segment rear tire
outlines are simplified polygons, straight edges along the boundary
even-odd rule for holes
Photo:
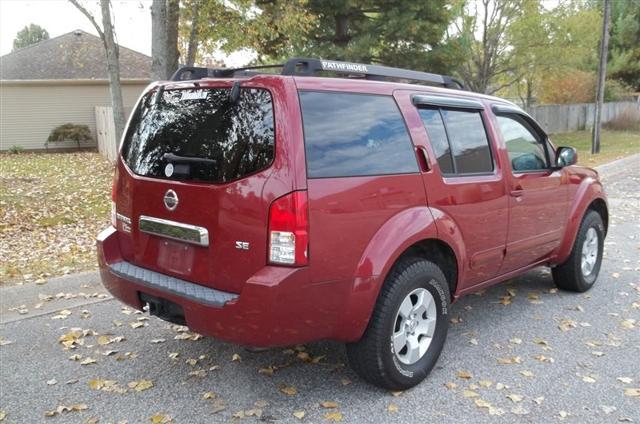
[[[450,302],[450,296],[445,276],[438,266],[422,258],[409,257],[400,260],[393,268],[385,281],[364,335],[358,342],[347,344],[347,355],[352,369],[365,380],[377,386],[394,390],[403,390],[415,386],[427,376],[435,364],[444,346],[448,328],[448,314]]]
[[[554,281],[557,287],[563,290],[578,292],[584,292],[588,290],[595,284],[601,267],[605,232],[604,225],[601,216],[595,211],[589,210],[585,215],[580,226],[569,258],[562,264],[552,269],[552,273]]]

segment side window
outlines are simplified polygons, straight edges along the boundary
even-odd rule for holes
[[[543,170],[549,167],[545,147],[536,136],[533,131],[526,126],[526,123],[516,117],[500,115],[496,117],[501,132],[505,141],[512,169],[517,172],[521,172]]]
[[[302,91],[299,93],[302,110],[308,178],[356,176],[415,173],[419,172],[412,144],[406,126],[394,99],[388,96]]]
[[[443,109],[442,113],[445,123],[454,157],[456,173],[460,174],[471,173],[485,173],[493,171],[493,162],[490,150],[489,143],[479,111],[465,111],[449,110]]]
[[[442,173],[449,174],[454,173],[453,162],[450,148],[446,132],[440,111],[437,109],[419,109],[419,113],[430,139],[433,150],[435,154]]]
[[[420,108],[419,112],[428,134],[434,152],[442,173],[450,175],[488,173],[493,171],[493,162],[488,137],[479,111],[466,111],[440,108],[426,109]]]

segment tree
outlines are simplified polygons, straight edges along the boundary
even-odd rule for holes
[[[179,0],[153,0],[151,8],[152,24],[152,57],[151,80],[165,80],[169,79],[179,66],[178,35],[179,13]]]
[[[35,44],[41,41],[49,39],[49,33],[43,28],[36,24],[31,23],[30,25],[25,27],[17,33],[15,38],[13,41],[13,51]]]
[[[459,69],[459,73],[469,88],[474,91],[484,93],[494,93],[517,82],[522,76],[516,69],[513,59],[514,55],[508,42],[507,35],[511,26],[523,13],[523,7],[527,0],[479,0],[471,2],[465,2],[460,9],[462,15],[453,23],[465,41],[466,51],[466,59]],[[497,78],[508,77],[506,81],[496,83]]]
[[[522,15],[511,25],[506,35],[508,43],[511,47],[511,59],[513,70],[497,81],[503,83],[514,77],[521,76],[514,82],[511,90],[503,90],[506,95],[517,95],[525,106],[531,106],[538,96],[555,97],[558,93],[541,93],[540,89],[558,87],[558,82],[566,80],[583,87],[586,86],[575,79],[578,75],[590,75],[597,58],[596,54],[598,39],[598,33],[592,29],[600,24],[600,14],[597,10],[586,8],[580,1],[571,1],[559,4],[551,10],[546,10],[533,2],[525,3]],[[564,94],[572,95],[565,90]],[[549,83],[544,82],[549,79]]]
[[[107,64],[107,69],[110,82],[110,91],[117,142],[121,139],[125,124],[125,118],[122,95],[120,80],[119,53],[119,47],[115,41],[115,32],[111,18],[111,5],[110,0],[100,0],[102,20],[102,28],[98,23],[92,13],[77,0],[69,0],[76,8],[86,16],[95,28],[99,35],[104,45]]]
[[[451,13],[447,0],[416,1],[406,0],[257,0],[207,1],[207,6],[200,9],[200,19],[207,24],[198,28],[200,40],[216,40],[200,49],[208,54],[220,49],[227,52],[245,48],[255,51],[258,55],[258,61],[264,63],[278,61],[294,56],[312,56],[370,63],[377,63],[434,72],[449,72],[459,58],[456,42],[447,42],[445,36]],[[183,30],[183,40],[188,34]]]
[[[610,68],[609,74],[611,78],[621,80],[628,85],[640,91],[640,2],[636,1],[614,1],[611,5],[611,13],[612,17],[611,30],[609,63],[608,67]]]

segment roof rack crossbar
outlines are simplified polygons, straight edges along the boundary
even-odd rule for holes
[[[453,77],[431,73],[377,65],[309,58],[297,58],[289,59],[285,64],[263,65],[252,66],[237,68],[224,68],[218,69],[194,67],[182,67],[172,76],[171,81],[180,81],[186,79],[219,78],[227,78],[237,76],[247,76],[257,74],[256,70],[282,67],[281,75],[300,76],[313,76],[321,72],[329,72],[357,76],[362,76],[367,79],[378,80],[388,78],[412,81],[423,82],[448,88],[465,89],[464,84],[459,80]]]

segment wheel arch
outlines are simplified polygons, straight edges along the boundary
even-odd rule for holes
[[[451,300],[454,300],[458,285],[458,261],[455,253],[452,247],[444,241],[440,239],[431,238],[420,240],[409,247],[395,260],[393,267],[405,257],[416,256],[426,259],[434,263],[438,266],[445,276],[449,290]]]
[[[593,210],[600,214],[603,220],[605,227],[605,235],[607,231],[609,220],[609,213],[605,194],[601,183],[596,179],[590,177],[582,180],[576,192],[569,210],[564,237],[558,249],[553,262],[559,264],[567,260],[570,254],[574,244],[580,224],[584,216],[589,210]]]

